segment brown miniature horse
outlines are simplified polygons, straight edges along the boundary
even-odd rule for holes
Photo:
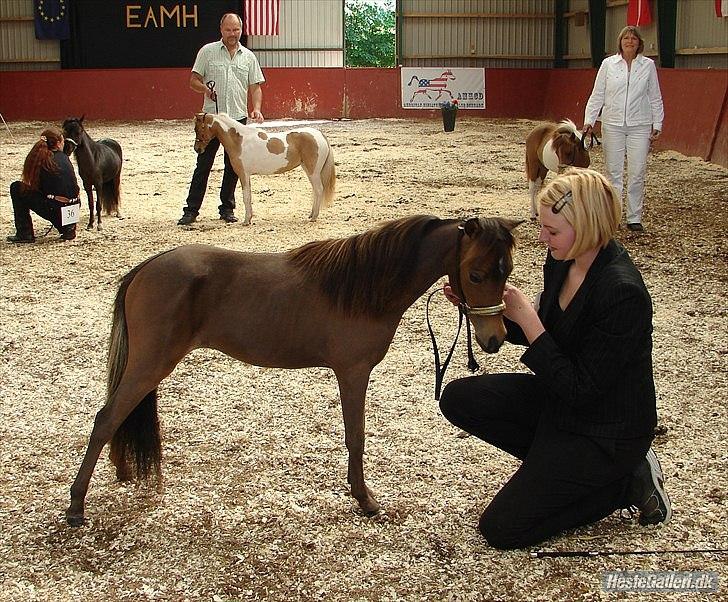
[[[583,167],[589,167],[590,163],[589,153],[585,146],[582,133],[578,130],[572,121],[567,119],[557,123],[548,123],[535,127],[528,135],[526,141],[526,173],[529,183],[529,192],[531,204],[531,219],[536,219],[537,213],[536,195],[544,181],[549,170],[555,173],[568,166]]]
[[[104,445],[111,440],[110,456],[119,479],[160,477],[161,450],[157,406],[157,386],[192,349],[213,348],[242,361],[258,366],[287,368],[326,367],[333,369],[338,381],[345,428],[345,442],[349,452],[348,477],[352,493],[365,513],[378,512],[379,505],[365,483],[363,469],[365,395],[372,369],[384,358],[404,312],[441,277],[447,274],[472,323],[478,344],[489,354],[498,351],[505,337],[502,297],[505,282],[512,269],[513,228],[522,222],[500,218],[440,219],[430,216],[416,216],[393,221],[350,238],[316,241],[284,253],[237,252],[203,245],[183,246],[148,259],[122,278],[115,302],[108,363],[107,402],[97,414],[88,447],[71,490],[71,502],[66,514],[69,525],[78,526],[84,522],[84,501],[94,469]]]

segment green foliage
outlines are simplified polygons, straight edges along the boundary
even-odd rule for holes
[[[386,67],[395,67],[395,19],[393,7],[394,2],[391,3],[392,8],[388,9],[365,0],[345,0],[345,32],[346,66],[351,67],[363,66]]]

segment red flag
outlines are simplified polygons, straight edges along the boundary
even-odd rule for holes
[[[627,25],[636,26],[644,26],[648,25],[652,22],[652,18],[649,4],[649,0],[629,0],[627,15]]]
[[[728,0],[715,0],[715,9],[717,17],[728,17]]]
[[[245,22],[244,31],[245,35],[279,35],[279,16],[280,0],[244,0]]]

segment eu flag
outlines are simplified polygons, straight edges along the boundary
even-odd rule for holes
[[[36,38],[41,40],[46,39],[54,39],[65,40],[70,38],[69,4],[71,0],[33,0],[34,8],[34,18]]]

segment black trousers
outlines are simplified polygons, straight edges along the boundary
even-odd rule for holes
[[[62,230],[60,210],[63,204],[58,201],[48,198],[40,192],[27,190],[23,191],[21,181],[14,181],[10,187],[10,192],[13,208],[16,232],[20,237],[34,236],[33,224],[30,212],[31,210],[41,217],[51,222],[54,227],[60,232]]]
[[[212,138],[202,153],[198,155],[195,169],[192,178],[184,210],[184,214],[198,215],[207,189],[208,181],[217,151],[220,147],[220,141],[216,138]],[[238,177],[231,164],[228,154],[224,150],[224,170],[220,193],[221,204],[218,208],[221,215],[234,213],[235,205],[235,191],[238,181]],[[239,123],[245,124],[247,120],[242,118]]]
[[[502,549],[520,548],[534,545],[567,529],[596,522],[617,510],[635,503],[632,473],[644,458],[653,436],[636,439],[613,439],[597,438],[561,430],[552,421],[547,412],[542,412],[544,401],[543,385],[533,374],[491,374],[456,380],[446,385],[439,404],[445,417],[456,426],[522,460],[522,464],[482,513],[478,527],[490,545]]]

